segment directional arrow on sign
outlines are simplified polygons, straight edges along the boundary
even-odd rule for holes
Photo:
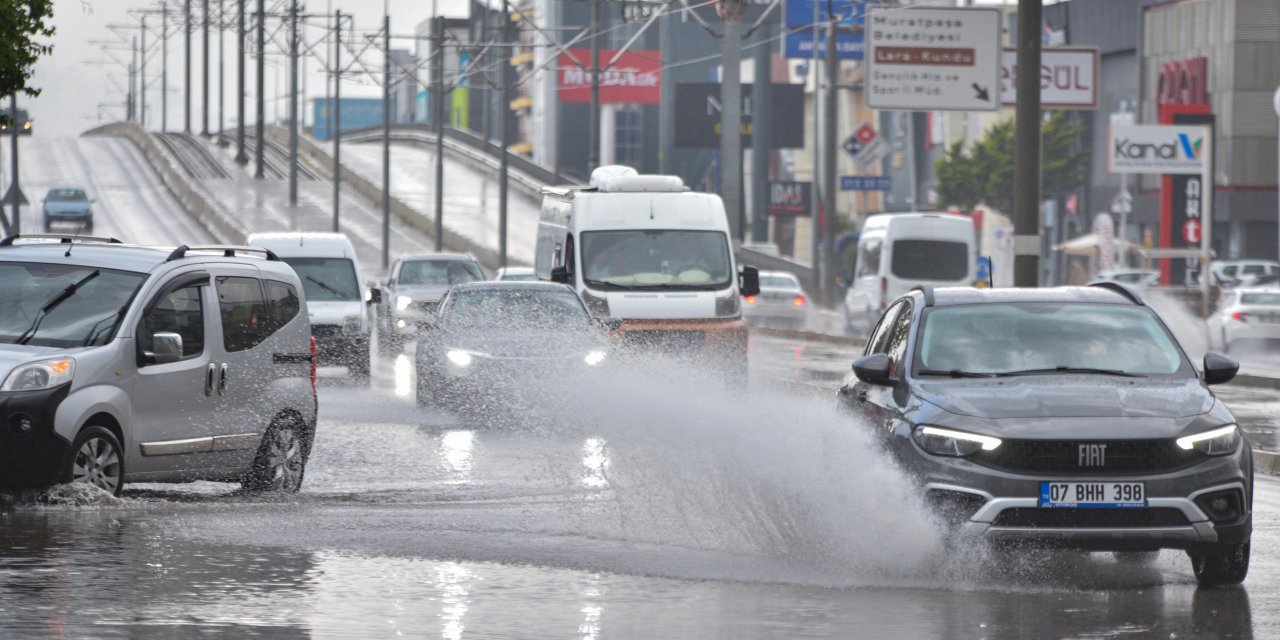
[[[972,87],[975,92],[975,97],[979,100],[986,102],[990,101],[989,93],[987,88],[979,86],[977,83],[972,83]]]

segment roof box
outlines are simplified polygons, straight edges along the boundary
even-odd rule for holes
[[[640,175],[632,168],[620,165],[610,165],[598,168],[592,172],[590,186],[602,192],[681,192],[687,189],[679,176],[663,175]]]

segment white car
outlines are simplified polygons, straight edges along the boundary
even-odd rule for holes
[[[1091,279],[1088,284],[1095,284],[1101,282],[1116,282],[1143,287],[1159,287],[1160,274],[1159,270],[1139,269],[1123,269],[1121,270],[1112,270],[1100,272]]]
[[[1210,270],[1217,282],[1226,287],[1249,287],[1255,285],[1259,278],[1267,276],[1280,276],[1280,263],[1264,260],[1223,260],[1210,263]]]
[[[1280,341],[1280,289],[1238,288],[1225,293],[1217,311],[1207,321],[1210,344],[1226,353],[1247,343],[1262,344]]]
[[[786,326],[792,328],[799,328],[804,326],[807,320],[811,304],[798,279],[794,274],[784,271],[761,271],[759,276],[760,282],[760,292],[756,295],[743,297],[743,315],[749,324],[758,325]]]

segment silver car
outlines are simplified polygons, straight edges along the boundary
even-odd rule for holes
[[[752,325],[766,325],[793,328],[802,328],[807,322],[811,305],[810,299],[803,289],[798,279],[794,274],[784,271],[761,271],[759,274],[760,290],[758,294],[753,296],[744,296],[742,308],[744,318]]]
[[[85,482],[117,495],[127,481],[241,481],[248,489],[298,491],[313,438],[317,408],[314,381],[314,352],[301,284],[292,269],[261,248],[183,246],[173,249],[125,245],[113,240],[10,236],[0,241],[0,438],[0,487],[38,488],[66,482]]]
[[[1245,345],[1265,347],[1280,344],[1280,289],[1239,288],[1224,292],[1218,310],[1206,320],[1211,344],[1227,353]]]
[[[433,253],[402,256],[393,263],[383,281],[383,291],[378,312],[378,334],[379,350],[385,355],[398,353],[407,342],[417,338],[427,318],[434,315],[447,291],[452,285],[486,280],[480,263],[470,254]]]

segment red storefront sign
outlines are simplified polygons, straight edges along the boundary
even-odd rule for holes
[[[602,104],[660,104],[661,55],[659,51],[653,50],[630,51],[623,53],[616,63],[605,68],[618,52],[613,49],[600,49],[600,99]],[[559,60],[559,94],[561,102],[588,103],[591,98],[591,49],[570,49],[568,54],[561,54]]]
[[[1162,63],[1159,67],[1157,101],[1158,106],[1175,105],[1198,105],[1207,104],[1209,100],[1207,88],[1208,70],[1208,58],[1201,56],[1178,61]]]

